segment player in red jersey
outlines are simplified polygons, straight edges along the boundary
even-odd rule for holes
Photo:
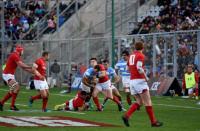
[[[2,101],[0,103],[0,110],[3,111],[3,105],[6,101],[12,97],[12,102],[10,108],[12,110],[16,111],[20,110],[15,106],[15,101],[17,97],[18,93],[20,89],[19,83],[15,80],[15,76],[14,76],[17,66],[19,66],[24,70],[30,73],[32,73],[31,67],[23,63],[20,57],[22,54],[23,56],[23,48],[21,46],[17,46],[16,49],[16,51],[10,55],[7,61],[6,67],[4,71],[3,72],[3,78],[7,83],[10,88],[10,90],[6,95]]]
[[[159,122],[155,120],[150,97],[149,88],[147,84],[147,83],[149,80],[144,71],[144,65],[145,57],[143,53],[142,52],[144,48],[144,46],[143,42],[140,41],[135,43],[135,49],[136,51],[130,55],[127,64],[127,72],[130,72],[131,77],[130,80],[130,84],[131,94],[134,95],[135,98],[137,102],[131,106],[131,107],[128,112],[124,115],[122,117],[123,120],[125,125],[128,126],[129,126],[129,118],[133,112],[135,112],[138,108],[142,106],[144,101],[146,107],[146,111],[150,119],[152,126],[152,127],[156,127],[161,126],[165,123],[161,122]]]
[[[69,101],[65,103],[60,105],[57,105],[53,108],[56,110],[64,110],[62,109],[66,110],[70,110],[72,111],[76,110],[83,111],[89,106],[89,103],[86,102],[86,104],[85,102],[86,98],[86,92],[81,90],[82,91],[79,91],[77,95],[76,95],[74,99],[72,99]],[[85,105],[85,106],[82,105],[85,103]],[[68,107],[65,107],[66,106]]]
[[[46,106],[48,101],[49,91],[49,87],[45,78],[46,68],[46,60],[47,62],[50,58],[50,53],[48,52],[43,52],[42,57],[42,58],[37,59],[33,65],[32,69],[34,73],[34,83],[36,90],[38,90],[40,94],[33,97],[30,97],[29,103],[30,107],[32,107],[33,101],[37,99],[43,99],[43,104],[42,111],[44,112],[48,112],[48,109],[47,111]]]
[[[100,74],[93,76],[93,78],[94,80],[98,78],[99,80],[94,89],[92,95],[94,101],[97,106],[97,111],[102,111],[97,96],[99,93],[101,91],[105,97],[112,100],[118,104],[119,111],[122,111],[122,107],[120,102],[119,101],[116,97],[112,95],[112,91],[111,84],[110,80],[103,65],[99,64],[98,65],[101,67]],[[97,59],[95,58],[91,58],[90,61],[92,67],[95,67],[97,65]]]

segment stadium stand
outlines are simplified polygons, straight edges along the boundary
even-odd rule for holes
[[[168,32],[182,31],[193,30],[198,30],[200,25],[200,2],[197,0],[188,0],[180,1],[174,0],[172,3],[171,0],[158,0],[157,6],[151,6],[149,10],[138,17],[138,25],[136,25],[133,31],[128,35],[141,34],[147,34],[151,33]],[[178,79],[182,79],[186,71],[188,65],[187,63],[194,65],[194,70],[197,70],[197,38],[196,34],[190,34],[186,33],[183,35],[178,35],[177,40],[177,59]],[[156,76],[164,75],[164,43],[167,43],[168,47],[168,61],[172,63],[173,41],[171,38],[164,39],[162,36],[157,39],[158,48],[159,46],[161,53],[157,55],[156,64],[157,67],[156,72]],[[140,40],[142,40],[147,46],[144,52],[146,58],[146,62],[149,66],[146,67],[148,73],[147,73],[149,77],[153,76],[152,68],[152,64],[153,54],[152,49],[153,51],[153,37],[143,37],[140,35]],[[134,45],[135,39],[127,37],[128,38],[122,38],[120,53],[121,52],[128,49],[131,53],[134,49]],[[117,46],[118,42],[116,40],[115,53],[115,59],[117,63],[118,50]],[[172,67],[168,65],[168,72],[167,76],[172,76]]]

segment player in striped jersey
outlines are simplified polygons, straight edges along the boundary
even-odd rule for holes
[[[114,77],[115,81],[112,83],[111,84],[112,91],[113,95],[115,95],[117,97],[121,104],[122,106],[122,100],[121,96],[119,92],[115,87],[114,85],[119,82],[119,78],[115,71],[112,67],[109,67],[109,61],[108,60],[104,60],[103,63],[103,67],[104,65],[107,74],[109,78]],[[101,105],[101,109],[103,110],[105,104],[108,99],[107,97],[104,97],[104,99]]]
[[[124,90],[126,94],[127,101],[130,108],[132,105],[131,98],[130,87],[130,83],[129,85],[130,81],[130,73],[127,73],[126,70],[127,61],[129,57],[129,52],[125,50],[125,51],[122,52],[122,58],[124,58],[118,61],[118,62],[115,66],[115,71],[117,72],[119,70],[121,71],[122,79],[122,86],[124,87],[122,87]]]

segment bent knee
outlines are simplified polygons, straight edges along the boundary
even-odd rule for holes
[[[43,98],[48,98],[48,95],[46,94],[40,96]]]

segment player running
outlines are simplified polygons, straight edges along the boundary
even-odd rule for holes
[[[150,119],[152,126],[152,127],[156,127],[161,126],[165,123],[161,122],[159,122],[155,120],[150,97],[149,88],[147,84],[147,81],[149,81],[149,79],[146,75],[144,71],[144,66],[145,56],[142,52],[144,48],[144,46],[143,42],[140,41],[135,43],[135,52],[131,54],[128,60],[126,69],[128,73],[130,70],[131,77],[130,82],[130,86],[131,94],[134,95],[135,98],[137,102],[131,106],[131,107],[128,112],[124,115],[122,117],[123,120],[125,125],[128,126],[129,126],[129,118],[133,112],[135,112],[139,107],[143,105],[143,101],[144,102],[146,107],[146,111]]]
[[[111,83],[109,78],[107,74],[106,73],[104,66],[100,64],[98,64],[101,68],[100,73],[98,75],[94,76],[93,75],[93,79],[97,79],[98,77],[99,81],[96,85],[93,91],[92,96],[95,103],[98,109],[96,110],[98,111],[102,111],[97,96],[99,93],[101,91],[105,97],[112,100],[118,104],[118,107],[119,111],[122,111],[122,107],[120,103],[116,97],[112,95]],[[92,67],[95,67],[97,64],[97,59],[95,58],[91,58],[90,61]]]
[[[48,112],[48,109],[47,111],[46,106],[48,101],[49,91],[49,87],[47,82],[45,78],[46,68],[46,60],[47,62],[50,58],[50,53],[48,52],[43,52],[42,54],[42,58],[37,59],[33,65],[32,69],[34,73],[34,84],[36,89],[40,94],[33,97],[32,96],[28,99],[30,99],[29,102],[30,107],[32,107],[32,105],[34,101],[34,100],[39,99],[43,99],[43,104],[42,111],[44,112]]]
[[[81,90],[82,91],[79,91],[77,95],[76,95],[74,99],[72,99],[69,101],[65,103],[60,105],[57,105],[53,108],[56,110],[67,110],[76,111],[74,110],[84,111],[89,105],[90,104],[86,102],[86,104],[85,102],[86,98],[86,92]],[[82,105],[85,103],[85,105],[85,106]],[[68,107],[65,107],[66,106]]]
[[[127,73],[126,70],[126,66],[129,55],[129,52],[125,50],[125,51],[122,52],[122,57],[123,59],[119,61],[118,62],[115,66],[115,71],[117,72],[119,70],[121,71],[122,77],[122,87],[124,90],[126,94],[127,102],[129,106],[129,109],[132,105],[132,103],[130,89],[130,83],[129,85],[130,81],[130,73]]]
[[[15,106],[15,102],[20,89],[19,83],[15,80],[15,76],[14,76],[17,66],[19,66],[24,70],[30,73],[32,73],[31,67],[23,63],[20,57],[22,54],[23,56],[23,48],[21,46],[17,46],[16,49],[16,51],[10,55],[7,61],[6,67],[4,71],[3,72],[3,78],[7,83],[10,89],[10,90],[6,95],[2,101],[0,103],[0,110],[3,111],[3,104],[12,97],[12,102],[10,108],[10,109],[15,111],[19,111],[19,109]]]
[[[104,60],[103,63],[103,65],[106,71],[106,73],[110,79],[111,76],[113,76],[115,80],[112,84],[111,82],[112,93],[117,97],[120,102],[121,106],[122,104],[122,100],[121,96],[119,92],[115,87],[114,85],[119,82],[119,78],[115,71],[112,67],[109,67],[109,61],[108,60]],[[103,110],[105,104],[108,99],[107,97],[104,97],[104,99],[101,105],[101,109]]]

